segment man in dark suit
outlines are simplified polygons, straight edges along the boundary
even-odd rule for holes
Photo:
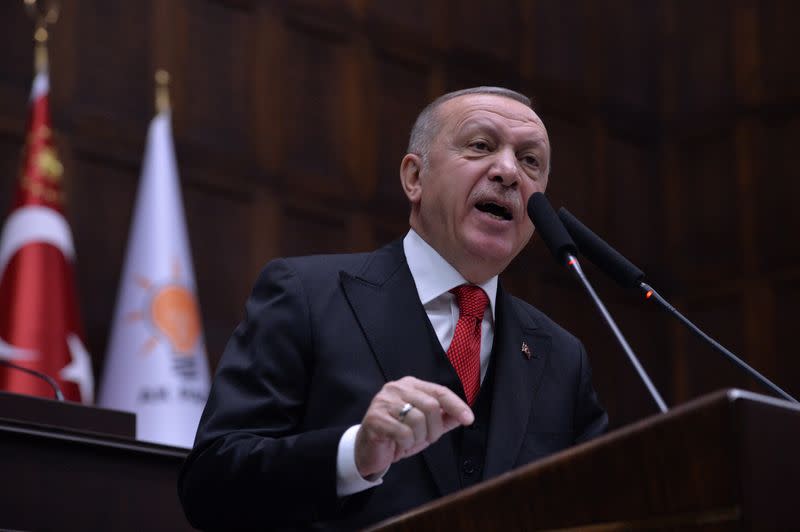
[[[580,342],[533,307],[503,291],[497,277],[528,242],[534,230],[524,210],[531,193],[546,189],[551,151],[546,130],[527,98],[508,89],[482,87],[446,94],[429,105],[418,118],[400,168],[401,183],[411,205],[410,230],[404,239],[371,253],[273,260],[262,272],[246,305],[246,316],[234,332],[220,363],[193,449],[181,473],[178,491],[190,522],[201,528],[289,528],[351,529],[365,526],[603,433],[608,423],[595,395],[587,356]]]

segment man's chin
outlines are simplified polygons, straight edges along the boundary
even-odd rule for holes
[[[518,248],[514,244],[507,239],[499,238],[495,236],[476,235],[466,241],[466,249],[469,255],[479,262],[489,265],[495,265],[499,273],[514,257],[518,252]]]

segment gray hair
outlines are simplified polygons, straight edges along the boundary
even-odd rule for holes
[[[444,94],[426,106],[418,116],[411,130],[407,152],[418,155],[423,159],[423,163],[427,163],[428,155],[432,141],[438,133],[441,125],[436,114],[439,107],[445,102],[464,95],[479,94],[496,95],[512,99],[532,108],[531,100],[523,94],[506,88],[490,86],[481,86],[456,91]]]

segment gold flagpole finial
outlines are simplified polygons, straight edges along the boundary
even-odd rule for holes
[[[157,113],[168,112],[170,111],[169,89],[170,77],[169,73],[163,69],[158,69],[155,74],[155,81],[156,85],[155,90],[155,108]]]
[[[60,7],[57,0],[47,0],[40,4],[38,0],[23,0],[29,15],[35,20],[36,28],[34,34],[35,45],[34,66],[37,73],[48,71],[48,51],[47,46],[49,35],[48,30],[48,26],[56,23],[59,17],[60,11]]]

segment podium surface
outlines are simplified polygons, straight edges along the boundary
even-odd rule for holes
[[[726,390],[706,396],[626,427],[386,521],[374,529],[396,531],[461,530],[784,530],[800,529],[800,458],[800,406],[740,390]],[[0,529],[25,530],[191,530],[177,501],[176,474],[188,450],[136,441],[129,436],[125,414],[34,398],[23,398],[37,415],[26,417],[18,412],[20,397],[0,393],[0,466],[5,484],[0,499]],[[58,427],[56,421],[69,410],[70,425]],[[41,418],[41,408],[51,411]]]
[[[0,501],[0,530],[106,530],[123,531],[162,530],[192,530],[184,516],[178,500],[176,484],[178,470],[188,451],[180,448],[141,442],[134,439],[134,415],[127,413],[0,392],[0,470],[4,479]]]
[[[800,529],[800,406],[741,390],[724,390],[693,401],[529,465],[378,524],[373,530],[394,531],[456,530],[465,531],[492,530],[786,530]]]

